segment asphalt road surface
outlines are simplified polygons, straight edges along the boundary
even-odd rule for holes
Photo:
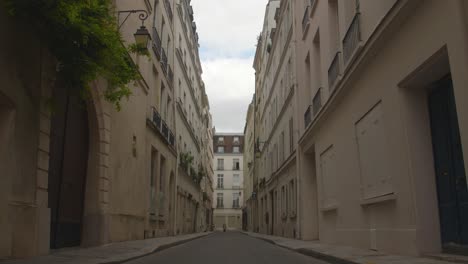
[[[228,232],[224,233],[215,233],[211,235],[185,243],[181,245],[167,249],[145,257],[128,262],[128,264],[204,264],[277,264],[283,263],[286,264],[326,264],[325,262],[276,246],[262,240],[253,238],[241,233],[235,232]]]

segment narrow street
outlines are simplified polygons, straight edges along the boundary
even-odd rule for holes
[[[128,262],[128,264],[151,264],[155,263],[162,264],[182,263],[227,264],[259,264],[263,263],[268,264],[284,263],[293,264],[301,264],[306,263],[321,264],[327,263],[273,245],[265,241],[253,238],[237,232],[229,232],[225,233],[218,233],[177,246],[133,261]]]

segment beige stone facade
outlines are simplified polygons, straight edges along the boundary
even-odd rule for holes
[[[197,166],[211,169],[197,175],[197,181],[180,171],[180,155],[186,141],[191,139],[177,114],[178,83],[185,75],[176,62],[176,38],[185,32],[179,18],[173,11],[178,6],[187,5],[187,1],[139,1],[115,1],[115,11],[141,9],[149,13],[144,25],[151,31],[150,57],[129,54],[139,67],[142,80],[129,84],[133,95],[122,101],[122,108],[119,112],[101,96],[106,86],[105,80],[96,80],[91,85],[91,99],[85,102],[76,94],[68,90],[56,75],[55,61],[48,53],[45,45],[34,38],[28,27],[11,18],[0,7],[1,33],[19,42],[1,42],[0,105],[0,183],[0,258],[17,258],[47,254],[50,248],[103,245],[107,243],[203,231],[211,224],[212,199],[203,199],[203,192],[210,190],[200,188],[202,182],[212,182],[212,150],[211,118],[208,99],[204,90],[199,61],[192,73],[198,84],[196,99],[200,111],[194,123],[194,134],[202,136],[198,140]],[[134,32],[142,25],[137,13],[132,15],[121,27],[124,45],[134,43]],[[197,55],[198,44],[192,36],[192,56]],[[47,107],[49,99],[58,102],[53,112]],[[182,103],[182,107],[189,107],[189,103]],[[125,17],[120,17],[121,24]]]
[[[244,162],[243,158],[244,144],[244,135],[241,133],[215,133],[213,137],[214,155],[213,163],[215,179],[213,185],[214,190],[213,197],[214,204],[213,223],[215,229],[221,230],[225,227],[230,230],[241,230],[243,225],[243,203],[245,194],[244,189]]]
[[[256,231],[269,234],[296,238],[296,222],[297,216],[296,209],[296,146],[298,121],[296,117],[296,86],[295,65],[296,55],[295,36],[293,28],[293,3],[282,1],[270,1],[266,10],[264,27],[259,39],[254,65],[256,72],[256,86],[255,139],[256,143],[255,150],[256,159],[255,166],[256,181],[254,187],[256,194],[258,225],[254,227]]]
[[[282,208],[276,205],[278,189],[268,189],[273,178],[281,185],[281,170],[286,170],[296,182],[297,194],[292,210],[297,210],[297,221],[293,224],[297,238],[400,254],[419,255],[430,253],[466,251],[468,240],[468,215],[466,174],[468,146],[468,134],[466,74],[468,67],[468,7],[465,1],[415,1],[411,0],[361,1],[334,0],[302,1],[281,0],[271,51],[274,58],[258,57],[256,62],[257,80],[256,88],[257,106],[256,136],[259,140],[257,157],[258,173],[259,232],[290,236],[286,224],[278,229],[278,221],[271,222]],[[288,52],[275,55],[281,39],[290,36],[292,40],[292,90],[293,142],[294,149],[291,165],[270,172],[269,167],[278,168],[274,162],[282,163],[265,131],[281,131],[281,115],[276,118],[278,125],[261,122],[264,112],[269,113],[270,99],[264,97],[265,91],[273,89],[278,82],[274,80],[263,81],[264,61],[279,62],[280,67],[287,65]],[[284,14],[290,10],[293,22],[289,33],[283,32]],[[273,149],[273,163],[267,161]],[[271,193],[262,194],[262,187]],[[262,162],[270,165],[262,169]]]

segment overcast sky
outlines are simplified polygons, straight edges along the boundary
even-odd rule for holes
[[[264,13],[268,0],[192,0],[194,15],[200,39],[200,54],[203,70],[203,78],[209,99],[214,122],[217,132],[243,132],[247,109],[254,93],[255,81],[254,70],[252,69],[256,40],[262,28]]]

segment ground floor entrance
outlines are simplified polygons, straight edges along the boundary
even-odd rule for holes
[[[438,198],[442,243],[444,250],[448,252],[468,254],[468,193],[460,135],[452,81],[450,77],[447,77],[437,83],[435,87],[431,92],[429,96],[429,105],[433,146],[435,168]]]
[[[89,143],[89,135],[88,120],[86,104],[79,95],[75,95],[65,88],[61,87],[55,89],[53,97],[54,99],[54,107],[51,122],[50,149],[49,176],[49,185],[48,189],[49,199],[49,206],[51,210],[51,224],[50,247],[53,248],[80,246],[82,237],[82,225],[85,189],[88,159]]]

